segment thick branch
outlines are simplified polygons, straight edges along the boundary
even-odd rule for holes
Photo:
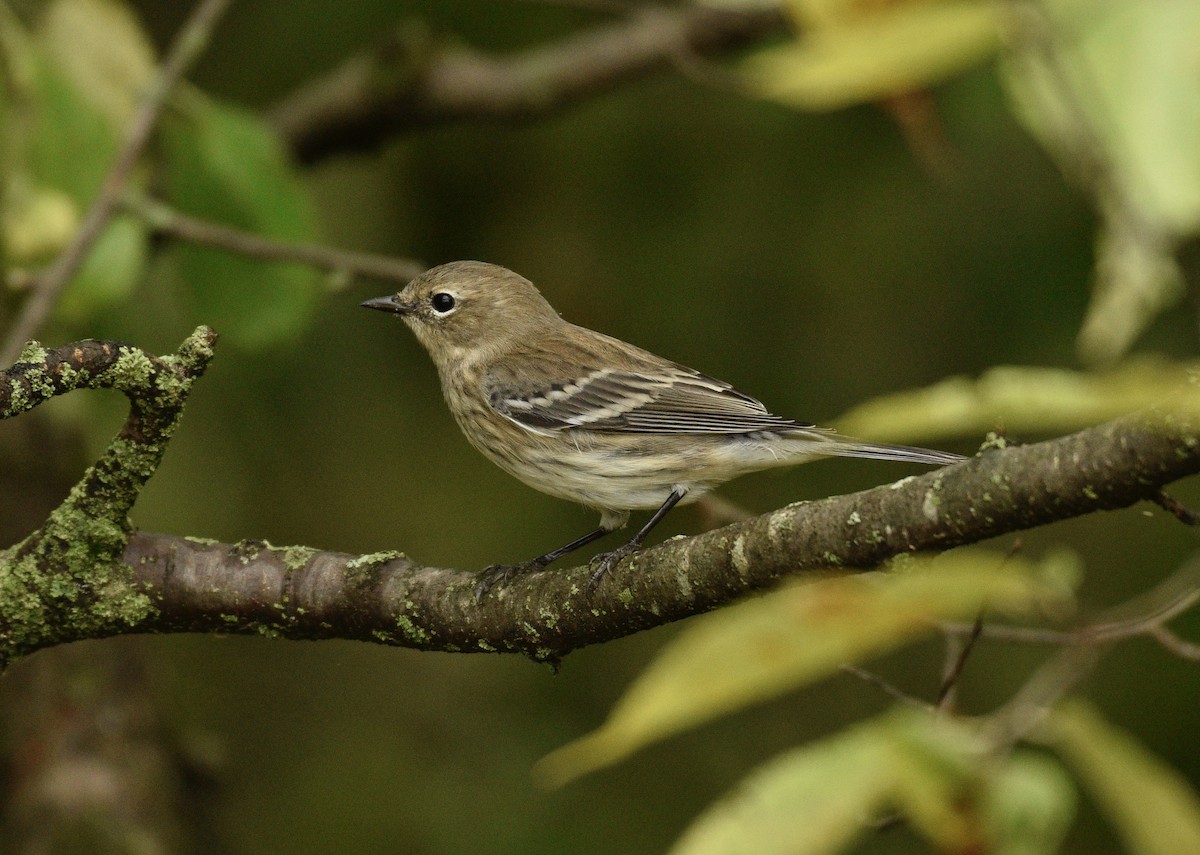
[[[137,631],[212,631],[254,633],[287,638],[350,638],[428,650],[515,652],[551,661],[583,646],[613,639],[717,607],[748,592],[769,587],[781,578],[834,567],[870,568],[900,553],[944,549],[1101,510],[1123,508],[1154,495],[1165,484],[1200,471],[1200,450],[1194,423],[1132,416],[1050,442],[990,451],[971,461],[859,493],[791,506],[699,536],[671,540],[622,563],[589,599],[584,593],[588,568],[552,569],[523,578],[475,603],[472,573],[423,566],[398,553],[362,557],[297,548],[277,549],[259,542],[230,545],[151,534],[133,535],[125,555],[159,609]]]
[[[434,44],[431,36],[417,25],[398,32],[371,54],[358,56],[291,95],[272,110],[272,122],[301,161],[312,162],[335,153],[375,148],[394,135],[459,120],[518,120],[544,115],[690,57],[724,55],[787,31],[785,17],[779,9],[720,9],[686,5],[672,8],[647,8],[633,11],[627,19],[509,57],[497,57],[461,47]]]
[[[118,437],[41,529],[0,556],[0,660],[65,641],[137,632],[206,631],[252,633],[299,639],[348,638],[430,650],[515,652],[550,661],[584,645],[606,641],[707,610],[805,571],[871,568],[898,554],[947,548],[1101,510],[1120,508],[1159,497],[1162,486],[1200,471],[1200,417],[1186,397],[1171,411],[1131,415],[1066,437],[1030,446],[990,449],[975,459],[856,494],[794,505],[691,538],[678,538],[628,558],[588,597],[586,567],[531,573],[475,602],[473,573],[418,565],[400,553],[360,556],[251,542],[232,545],[153,534],[130,534],[125,514],[159,460],[190,386],[211,359],[214,335],[201,327],[173,357],[155,357],[115,343],[83,342],[51,350],[29,346],[18,365],[0,374],[0,416],[15,414],[70,388],[117,387],[131,397],[131,417]]]

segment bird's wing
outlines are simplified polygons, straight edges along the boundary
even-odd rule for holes
[[[489,405],[503,416],[531,429],[552,430],[583,429],[597,431],[674,434],[691,433],[730,434],[805,428],[811,425],[771,414],[758,400],[738,391],[730,385],[595,332],[581,347],[552,346],[548,343],[530,345],[490,366],[483,383]]]

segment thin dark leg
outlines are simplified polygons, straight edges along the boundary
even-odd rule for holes
[[[495,564],[489,566],[479,573],[479,582],[475,590],[476,600],[482,599],[497,583],[510,580],[515,577],[547,566],[560,558],[589,544],[611,532],[601,527],[587,533],[560,547],[528,561],[515,564]]]
[[[602,579],[606,575],[625,557],[640,548],[645,539],[664,517],[686,494],[686,490],[676,487],[643,527],[625,544],[609,552],[599,554],[592,559],[589,565],[594,568],[587,585],[587,592],[590,593]]]

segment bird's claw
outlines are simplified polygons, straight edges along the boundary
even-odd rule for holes
[[[536,561],[513,564],[492,564],[477,573],[478,581],[474,591],[475,601],[479,602],[498,584],[507,584],[516,578],[534,570],[540,569],[543,565]]]
[[[638,547],[633,544],[625,544],[610,551],[597,554],[590,559],[588,566],[591,573],[585,588],[585,593],[590,597],[599,584],[611,571],[615,569],[624,558],[636,551]]]

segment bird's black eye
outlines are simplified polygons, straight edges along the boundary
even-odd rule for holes
[[[434,310],[441,314],[449,313],[456,305],[456,301],[453,295],[445,292],[434,293],[431,299],[431,305]]]

